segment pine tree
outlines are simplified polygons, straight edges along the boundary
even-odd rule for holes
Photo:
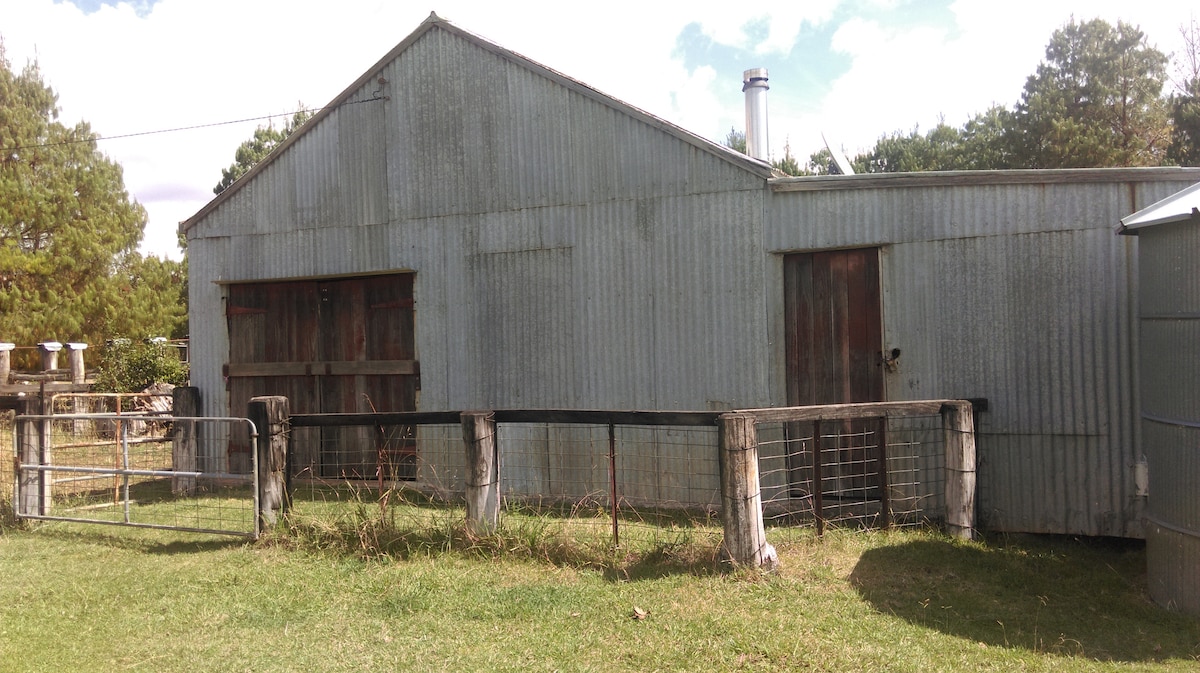
[[[176,290],[130,302],[131,287],[118,282],[118,270],[145,264],[136,251],[147,220],[145,209],[126,193],[121,168],[97,149],[96,136],[85,121],[69,127],[58,121],[57,95],[45,84],[35,63],[15,73],[0,46],[0,325],[0,339],[28,345],[50,339],[103,343],[116,325],[135,325],[165,334],[176,330],[186,312]]]

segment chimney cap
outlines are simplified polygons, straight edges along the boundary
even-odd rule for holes
[[[766,81],[768,78],[768,72],[767,68],[754,68],[743,71],[743,83],[749,83],[755,80],[759,80]]]

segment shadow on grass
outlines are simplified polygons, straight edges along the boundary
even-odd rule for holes
[[[106,525],[54,522],[47,524],[38,524],[38,536],[76,544],[87,544],[109,548],[161,555],[189,554],[215,551],[240,547],[253,543],[246,538],[234,536],[219,536],[201,533],[178,532]]]
[[[986,645],[1089,658],[1093,660],[1135,662],[1173,659],[1200,660],[1200,621],[1164,610],[1151,603],[1145,590],[1145,548],[1137,541],[1059,537],[1022,536],[978,544],[931,539],[868,550],[863,554],[849,578],[861,596],[877,610],[922,626]]]

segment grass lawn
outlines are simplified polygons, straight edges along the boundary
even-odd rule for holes
[[[808,529],[774,529],[768,535],[779,551],[783,568],[772,574],[731,571],[716,563],[712,531],[653,534],[638,552],[615,553],[576,541],[564,542],[536,525],[510,517],[510,530],[483,544],[465,545],[451,532],[373,546],[381,537],[360,527],[293,525],[257,543],[200,535],[55,523],[0,531],[0,671],[360,671],[365,670],[670,671],[1200,670],[1200,621],[1164,611],[1149,602],[1144,589],[1144,552],[1138,543],[1039,537],[998,537],[986,543],[961,543],[926,530],[888,533],[834,530],[818,541]]]

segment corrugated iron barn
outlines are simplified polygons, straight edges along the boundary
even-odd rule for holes
[[[1181,169],[1039,171],[778,178],[766,164],[712,143],[432,16],[263,162],[182,225],[189,244],[192,374],[208,415],[238,414],[251,394],[286,394],[297,412],[488,408],[731,409],[818,403],[985,397],[988,409],[979,414],[979,521],[990,529],[1141,537],[1135,347],[1136,239],[1113,235],[1113,222],[1200,179],[1200,171]]]

